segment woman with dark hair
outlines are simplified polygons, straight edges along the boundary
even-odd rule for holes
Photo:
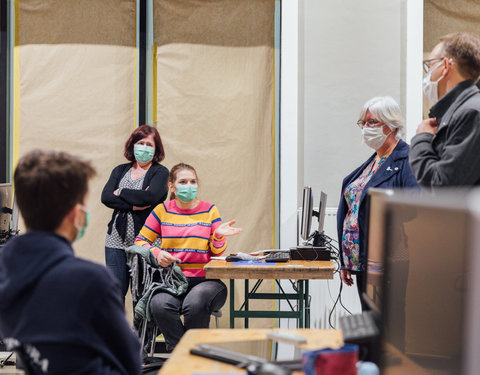
[[[168,179],[169,173],[168,169],[159,163],[164,160],[165,154],[160,135],[156,129],[148,125],[142,125],[131,134],[125,145],[124,155],[129,162],[118,166],[114,168],[103,190],[101,198],[102,203],[113,210],[112,218],[108,225],[108,229],[105,244],[105,257],[107,266],[119,280],[124,298],[127,292],[130,279],[127,264],[127,259],[124,249],[134,244],[135,239],[152,209],[165,200],[168,192]]]

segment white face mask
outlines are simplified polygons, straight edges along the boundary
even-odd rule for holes
[[[423,80],[423,92],[425,96],[428,100],[434,104],[438,102],[438,82],[445,77],[443,75],[437,80],[433,82],[431,80],[431,76],[433,71],[435,70],[443,64],[443,60],[441,62],[432,68],[425,76]]]
[[[391,133],[385,135],[383,132],[383,126],[376,127],[363,127],[362,132],[362,138],[364,143],[368,146],[377,151],[385,142],[387,138]]]

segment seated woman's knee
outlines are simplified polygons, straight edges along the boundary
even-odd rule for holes
[[[179,309],[180,303],[177,298],[167,293],[157,293],[151,298],[150,305],[150,310],[152,314],[157,318],[165,318],[170,316],[174,312],[178,313]]]

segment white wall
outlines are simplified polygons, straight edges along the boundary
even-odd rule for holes
[[[297,233],[297,220],[298,196],[303,184],[303,168],[304,164],[303,155],[303,77],[302,54],[303,44],[302,40],[303,4],[302,0],[281,0],[281,64],[280,117],[280,244],[280,248],[287,248],[296,245]]]
[[[406,56],[402,56],[402,0],[369,0],[365,1],[351,0],[304,0],[303,42],[304,50],[303,62],[304,72],[304,184],[313,186],[316,206],[321,189],[328,194],[328,207],[337,206],[339,198],[342,179],[355,168],[368,158],[373,151],[361,143],[360,129],[355,125],[362,106],[369,98],[380,95],[390,95],[401,104],[403,65]]]
[[[303,185],[311,185],[314,190],[316,206],[321,189],[328,194],[328,207],[337,207],[342,179],[368,157],[373,151],[361,143],[360,130],[355,126],[362,104],[375,95],[391,95],[399,102],[407,121],[407,142],[411,139],[422,116],[422,76],[423,36],[423,0],[282,0],[281,91],[280,200],[280,247],[295,245],[296,229],[294,223],[297,207],[301,205],[301,194]]]
[[[280,201],[280,248],[296,245],[296,218],[297,208],[301,203],[302,185],[312,185],[315,196],[314,206],[317,206],[321,189],[328,194],[328,206],[331,212],[338,204],[342,179],[365,160],[373,151],[361,143],[360,131],[355,124],[362,106],[371,97],[379,95],[390,95],[399,103],[407,120],[407,141],[411,138],[421,118],[422,108],[421,82],[422,78],[421,63],[423,52],[423,30],[423,0],[282,0],[281,90]],[[331,309],[331,301],[326,298],[325,288],[336,296],[339,282],[337,275],[335,281],[324,283],[320,291],[321,282],[312,284],[312,326],[327,328],[322,314]],[[351,288],[343,293],[344,301],[352,311],[359,311],[358,295]],[[330,237],[335,237],[335,219],[325,230]],[[295,323],[282,320],[281,327],[292,327]],[[283,283],[287,291],[291,291],[289,285]]]

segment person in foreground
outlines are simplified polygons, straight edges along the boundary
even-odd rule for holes
[[[15,171],[14,180],[16,199],[27,229],[26,233],[10,240],[0,252],[0,334],[4,339],[13,338],[23,344],[35,347],[39,353],[37,360],[46,369],[46,374],[121,374],[126,375],[139,374],[141,369],[140,342],[127,322],[121,301],[119,283],[103,266],[75,257],[71,243],[84,234],[88,221],[87,193],[89,180],[96,172],[88,162],[63,152],[45,151],[33,151],[21,158]]]
[[[171,169],[168,184],[171,195],[171,200],[156,207],[151,213],[136,239],[135,244],[149,248],[153,251],[160,266],[165,267],[177,261],[189,283],[186,293],[178,297],[160,291],[153,296],[150,303],[150,311],[156,324],[164,335],[167,350],[172,351],[186,330],[194,328],[208,328],[211,313],[221,308],[227,299],[227,288],[221,280],[206,279],[203,268],[210,260],[210,256],[220,256],[225,250],[227,245],[225,237],[239,234],[243,229],[232,227],[235,219],[223,224],[217,208],[213,203],[197,199],[198,179],[195,169],[189,165],[181,163],[176,165]],[[152,245],[157,238],[161,238],[161,249]],[[183,313],[184,323],[179,319]]]
[[[439,187],[479,186],[480,182],[480,89],[475,83],[480,75],[480,38],[467,33],[457,33],[448,35],[442,38],[432,51],[428,59],[424,61],[424,69],[426,74],[423,83],[423,93],[433,104],[430,110],[429,117],[418,125],[417,134],[412,138],[410,158],[411,167],[420,185],[428,188]]]
[[[168,169],[159,163],[165,158],[163,145],[158,130],[148,125],[142,125],[133,131],[125,145],[124,156],[129,162],[115,167],[102,192],[101,201],[108,207],[113,209],[112,219],[109,223],[105,244],[105,253],[106,265],[118,279],[121,286],[123,301],[128,290],[130,277],[125,249],[133,244],[137,235],[153,208],[167,198]]]
[[[352,273],[356,275],[358,289],[360,294],[363,282],[363,271],[365,266],[366,214],[366,193],[369,188],[419,188],[410,168],[408,160],[409,154],[409,146],[401,139],[405,133],[405,128],[398,104],[390,96],[372,98],[364,106],[360,114],[357,124],[361,129],[364,143],[375,151],[369,159],[343,179],[340,201],[337,214],[337,228],[338,238],[341,254],[340,258],[341,266],[341,278],[344,283],[349,286],[353,285]]]

